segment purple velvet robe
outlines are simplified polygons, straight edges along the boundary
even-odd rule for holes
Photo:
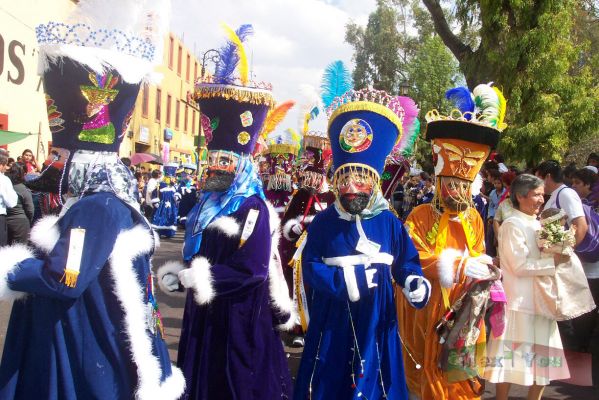
[[[238,223],[239,229],[236,234],[226,233],[214,223],[208,226],[204,232],[198,256],[206,257],[211,264],[212,286],[215,292],[215,298],[207,305],[196,305],[193,291],[188,291],[185,309],[177,363],[184,373],[187,384],[185,399],[201,399],[206,400],[231,399],[246,400],[283,399],[291,397],[292,384],[282,343],[275,326],[288,320],[289,314],[282,313],[272,305],[269,287],[269,264],[271,256],[271,233],[268,209],[264,201],[256,195],[246,199],[237,211],[229,215]],[[240,246],[241,232],[250,209],[257,209],[259,213],[253,232],[244,244]]]

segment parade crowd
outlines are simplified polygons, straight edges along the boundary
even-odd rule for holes
[[[487,381],[496,384],[496,398],[508,399],[511,384],[529,386],[528,399],[540,399],[549,382],[571,377],[565,351],[591,352],[593,383],[599,388],[599,240],[598,154],[592,152],[583,168],[548,160],[528,170],[508,165],[496,150],[505,127],[506,99],[496,86],[457,87],[439,95],[454,103],[454,109],[421,111],[412,99],[372,89],[354,89],[351,83],[322,85],[322,105],[308,104],[300,135],[278,135],[276,128],[294,102],[276,102],[271,84],[250,80],[243,41],[254,32],[251,25],[225,29],[227,37],[217,69],[197,82],[193,97],[200,110],[207,157],[199,164],[136,165],[117,155],[142,81],[151,75],[164,38],[163,0],[132,9],[129,22],[146,40],[117,47],[68,38],[76,29],[66,24],[63,38],[50,23],[37,28],[45,96],[53,106],[49,118],[53,149],[41,166],[27,149],[16,162],[0,151],[0,301],[14,301],[0,366],[0,399],[246,399],[259,400],[282,399],[478,399]],[[176,360],[169,360],[162,317],[156,295],[158,288],[167,294],[187,293]],[[174,236],[179,228],[185,231],[181,257],[153,266],[151,257],[162,241]],[[419,134],[432,144],[432,171],[419,171],[413,163],[413,142]],[[97,0],[87,0],[74,18],[89,29],[79,35],[99,34],[106,27],[87,26]],[[303,347],[298,374],[292,381],[284,345]],[[330,84],[345,66],[335,61],[325,70]],[[326,133],[309,128],[318,115],[326,120]],[[419,133],[418,114],[427,127]]]

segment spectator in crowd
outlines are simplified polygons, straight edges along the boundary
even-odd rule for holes
[[[498,171],[502,174],[508,172],[509,170],[506,165],[505,165],[503,156],[500,154],[496,154],[494,159],[497,163]]]
[[[417,204],[417,196],[421,189],[422,185],[420,181],[420,176],[417,172],[410,175],[410,178],[404,187],[403,215],[405,218]]]
[[[29,238],[29,234],[34,215],[34,205],[31,192],[24,184],[24,166],[18,163],[14,163],[6,172],[6,176],[11,180],[14,189],[18,196],[17,204],[13,207],[7,209],[7,222],[8,244],[19,243],[27,243]]]
[[[143,196],[145,185],[145,180],[143,174],[140,172],[136,172],[135,171],[134,176],[137,182],[138,194],[139,198],[138,200],[142,207],[142,211],[144,209],[145,201],[144,194]]]
[[[575,236],[577,245],[583,240],[587,232],[588,226],[581,199],[575,190],[567,187],[563,183],[562,171],[558,162],[551,160],[542,163],[537,167],[536,175],[545,180],[545,189],[552,194],[544,208],[561,208],[567,215],[569,225],[576,227]],[[559,323],[560,331],[565,347],[577,351],[590,351],[592,359],[592,369],[593,383],[595,387],[599,387],[599,314],[593,311],[572,320]],[[592,295],[595,301],[599,301],[599,262],[582,262]]]
[[[0,152],[0,246],[3,246],[7,244],[8,237],[7,232],[7,209],[16,206],[18,201],[18,197],[9,178],[4,175],[5,170],[6,171],[8,159],[7,152],[5,151]]]
[[[573,175],[577,170],[576,164],[574,162],[570,162],[563,170],[563,183],[569,187],[572,187],[572,181]]]
[[[589,166],[593,166],[597,168],[599,168],[599,156],[598,154],[593,152],[594,153],[590,153],[587,159],[586,165]]]
[[[507,190],[504,186],[500,173],[495,170],[489,171],[488,176],[494,187],[489,194],[488,199],[487,224],[486,225],[486,244],[487,254],[493,257],[497,256],[496,247],[496,238],[495,231],[493,227],[495,215],[501,199],[505,199],[505,195]]]
[[[495,212],[493,220],[493,227],[495,238],[494,244],[497,248],[497,240],[500,226],[504,220],[511,216],[513,209],[512,202],[510,198],[510,187],[513,180],[515,179],[516,175],[514,172],[510,171],[505,173],[501,174],[501,180],[505,189],[502,196],[499,199],[498,206]]]
[[[536,218],[544,202],[544,185],[542,180],[532,175],[522,174],[514,180],[510,195],[514,210],[512,216],[504,221],[499,232],[499,251],[503,276],[503,283],[507,300],[506,326],[503,334],[496,338],[491,334],[487,350],[487,367],[484,373],[485,379],[496,384],[496,400],[507,400],[511,383],[529,386],[528,399],[541,399],[544,388],[551,380],[569,378],[569,373],[556,321],[547,317],[536,314],[533,292],[534,281],[537,277],[555,274],[555,266],[561,262],[564,256],[559,254],[542,257],[536,241],[536,233],[541,227]],[[545,349],[554,362],[543,363],[538,349]],[[529,355],[539,353],[539,358],[531,359]]]
[[[537,168],[535,172],[536,176],[544,180],[545,191],[551,195],[544,208],[560,208],[564,210],[568,217],[568,223],[576,227],[576,243],[578,244],[584,237],[587,231],[587,224],[582,206],[581,200],[576,191],[566,186],[563,181],[563,172],[559,163],[553,160],[549,160],[541,163]]]
[[[596,209],[599,204],[598,200],[593,190],[599,183],[599,176],[586,167],[576,171],[573,175],[572,183],[572,187],[577,193],[584,204],[587,204]]]
[[[154,213],[155,208],[157,208],[159,204],[158,191],[158,187],[162,173],[159,169],[151,171],[151,177],[146,184],[144,189],[145,207],[144,209],[146,218],[151,221]]]
[[[15,162],[16,161],[12,158],[8,158],[7,164],[7,168],[10,168]]]
[[[20,162],[24,165],[25,169],[25,173],[32,173],[39,172],[39,169],[37,163],[33,154],[31,150],[27,149],[23,151]]]
[[[417,196],[417,205],[423,204],[430,203],[434,197],[435,187],[433,182],[433,178],[428,173],[424,172],[421,175],[423,180],[424,184],[421,189]]]

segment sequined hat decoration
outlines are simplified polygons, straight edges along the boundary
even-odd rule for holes
[[[219,50],[219,61],[213,75],[207,75],[200,79],[196,84],[194,96],[199,105],[204,125],[210,126],[211,134],[211,140],[207,144],[208,150],[228,150],[240,155],[244,154],[248,155],[252,153],[268,113],[274,107],[275,102],[271,92],[272,87],[269,83],[251,81],[248,77],[248,61],[243,43],[253,32],[252,24],[243,25],[234,31],[226,25],[222,24],[229,41]],[[233,74],[238,70],[239,76]]]

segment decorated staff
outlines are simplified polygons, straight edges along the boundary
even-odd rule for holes
[[[72,24],[52,22],[36,28],[46,96],[55,107],[50,118],[53,146],[69,151],[58,192],[67,194],[68,198],[59,217],[48,217],[38,222],[30,234],[33,248],[21,245],[0,249],[0,299],[15,299],[7,333],[0,373],[0,399],[179,399],[186,385],[181,371],[170,364],[160,313],[154,294],[150,259],[157,244],[147,221],[140,212],[136,182],[128,168],[119,161],[118,150],[134,107],[141,81],[152,73],[155,61],[161,61],[162,40],[167,31],[169,3],[164,1],[107,1],[81,0],[71,20]]]
[[[380,192],[380,177],[386,157],[402,134],[402,120],[404,112],[397,99],[381,91],[363,90],[349,92],[334,101],[331,108],[328,130],[335,168],[333,186],[337,199],[333,206],[317,214],[309,227],[302,257],[302,269],[305,281],[313,290],[310,319],[305,346],[295,388],[295,399],[346,399],[357,398],[380,399],[408,399],[396,316],[392,278],[404,287],[403,294],[414,307],[421,308],[427,303],[431,285],[422,276],[417,252],[399,219],[389,209],[389,205]]]
[[[430,305],[421,312],[415,313],[408,302],[398,296],[397,302],[400,326],[405,344],[412,355],[412,359],[405,357],[406,373],[410,392],[424,400],[441,399],[471,399],[480,397],[481,387],[477,377],[484,367],[485,327],[483,319],[489,293],[483,291],[470,315],[460,322],[468,321],[457,341],[448,341],[447,332],[455,323],[453,319],[466,290],[475,281],[497,279],[491,258],[484,254],[484,225],[472,202],[471,185],[490,152],[498,143],[500,131],[504,129],[505,101],[500,91],[488,85],[479,85],[472,92],[462,87],[449,90],[446,95],[457,106],[447,117],[436,110],[429,111],[426,116],[427,122],[426,138],[431,141],[436,180],[436,190],[432,203],[418,206],[409,214],[405,225],[419,253],[425,275],[432,283]]]
[[[211,121],[212,130],[208,144],[208,162],[205,182],[197,203],[187,217],[183,255],[187,268],[171,263],[159,268],[159,279],[165,291],[178,290],[179,284],[188,289],[177,361],[187,380],[186,399],[277,399],[290,397],[291,379],[277,325],[294,322],[295,318],[280,264],[274,262],[278,240],[277,230],[279,221],[275,213],[269,212],[255,164],[251,155],[269,109],[274,105],[270,85],[247,81],[247,61],[241,41],[251,33],[252,25],[244,25],[235,32],[227,28],[231,42],[221,50],[222,58],[212,80],[197,84],[195,96],[203,115]],[[232,75],[238,63],[241,79],[235,79]]]

